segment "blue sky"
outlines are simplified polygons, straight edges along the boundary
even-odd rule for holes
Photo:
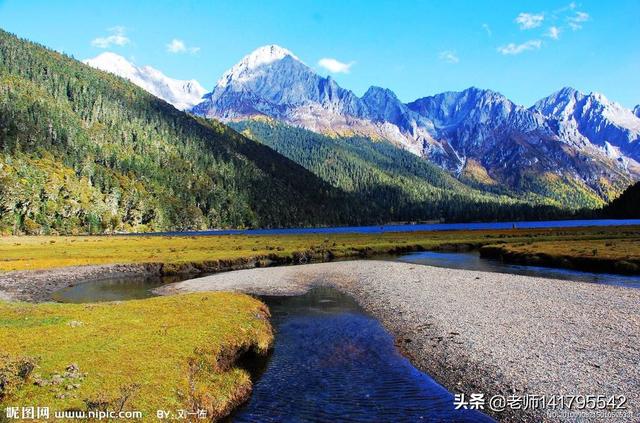
[[[256,1],[78,1],[0,0],[0,28],[82,59],[93,57],[104,51],[114,51],[141,65],[152,65],[175,79],[196,79],[210,90],[224,71],[254,49],[262,45],[275,43],[287,48],[324,75],[331,73],[340,85],[361,95],[371,84],[393,89],[404,102],[440,92],[476,86],[501,92],[519,104],[529,105],[563,86],[572,86],[585,92],[598,91],[628,107],[640,103],[640,0],[600,1],[401,1],[314,1],[308,0]]]

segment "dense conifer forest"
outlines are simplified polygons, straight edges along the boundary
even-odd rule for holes
[[[518,196],[500,187],[495,187],[490,191],[474,188],[460,181],[439,167],[385,141],[375,141],[359,137],[344,138],[327,136],[303,129],[289,126],[270,119],[253,119],[228,124],[245,135],[265,144],[309,170],[333,186],[358,196],[380,215],[387,216],[391,220],[406,221],[436,219],[446,219],[450,221],[544,219],[548,218],[569,217],[575,214],[579,208],[568,198],[565,202],[565,207],[559,207],[543,196]]]
[[[638,182],[629,187],[616,199],[603,208],[599,217],[625,219],[640,219],[640,182]]]

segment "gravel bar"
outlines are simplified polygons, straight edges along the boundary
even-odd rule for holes
[[[495,395],[625,395],[628,409],[615,411],[608,419],[581,410],[577,415],[557,415],[545,410],[530,411],[512,410],[490,414],[502,421],[640,421],[640,290],[620,287],[504,274],[440,268],[404,263],[368,260],[338,262],[234,271],[168,285],[157,291],[162,294],[218,290],[247,292],[258,295],[297,295],[317,285],[332,286],[352,296],[393,334],[400,349],[415,365],[453,392],[485,394],[485,399]]]

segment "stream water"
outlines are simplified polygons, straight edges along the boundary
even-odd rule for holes
[[[387,333],[378,321],[368,315],[349,297],[332,288],[316,288],[304,295],[292,297],[261,297],[271,310],[273,324],[277,334],[273,353],[261,367],[258,363],[258,377],[250,400],[231,417],[234,422],[298,422],[315,421],[386,422],[410,421],[441,422],[489,422],[493,420],[477,411],[467,410],[454,410],[453,395],[428,376],[418,370],[398,352],[391,335]]]
[[[253,393],[248,403],[234,413],[228,420],[239,422],[293,422],[340,421],[363,422],[379,421],[472,422],[492,422],[491,418],[477,411],[469,410],[455,410],[452,394],[416,368],[398,352],[392,337],[377,320],[366,314],[353,299],[332,288],[317,288],[303,295],[288,297],[261,297],[271,310],[276,339],[273,351],[267,358],[253,359],[243,363],[253,374],[255,382]],[[79,303],[152,297],[152,289],[164,283],[175,282],[180,279],[128,277],[107,279],[84,283],[58,291],[53,296],[57,301]]]
[[[523,229],[558,228],[601,226],[617,226],[640,225],[640,219],[595,219],[593,220],[574,220],[487,222],[449,223],[394,224],[367,226],[313,227],[305,228],[244,229],[214,230],[197,231],[132,234],[122,236],[153,235],[169,236],[228,235],[242,234],[255,235],[303,234],[308,233],[374,233],[397,232],[432,231],[459,230],[508,229],[516,228]]]
[[[425,251],[406,254],[398,257],[393,257],[389,259],[405,262],[447,268],[472,270],[523,275],[570,281],[574,281],[623,286],[633,288],[640,288],[640,276],[631,276],[603,273],[596,273],[567,269],[513,264],[505,263],[500,260],[480,257],[478,251],[462,252],[441,252]]]
[[[113,277],[98,279],[64,288],[54,292],[51,296],[54,301],[68,303],[79,303],[113,301],[119,301],[148,298],[154,296],[152,290],[165,284],[178,282],[207,275],[184,274],[173,276],[140,276],[132,275]]]

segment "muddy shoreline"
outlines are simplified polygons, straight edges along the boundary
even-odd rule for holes
[[[627,395],[630,414],[619,414],[615,421],[635,421],[639,418],[640,354],[640,292],[635,289],[503,274],[448,269],[393,262],[373,261],[349,261],[298,266],[248,270],[220,274],[173,284],[157,290],[163,294],[216,290],[237,291],[263,295],[295,295],[305,292],[313,286],[324,285],[336,288],[355,298],[364,309],[379,320],[396,338],[399,349],[419,368],[454,393],[483,393],[487,399],[494,395]],[[546,411],[508,410],[491,414],[502,421],[576,421],[548,415]]]

